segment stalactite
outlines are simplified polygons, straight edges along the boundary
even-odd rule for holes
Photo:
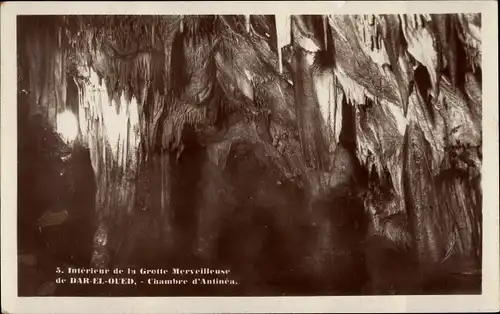
[[[106,208],[107,200],[112,195],[107,195],[105,191],[121,186],[128,189],[132,188],[128,182],[135,176],[134,171],[137,167],[133,156],[138,147],[138,134],[135,130],[138,123],[137,106],[134,98],[129,102],[124,95],[117,99],[121,104],[122,108],[118,113],[115,109],[117,105],[115,99],[111,105],[105,101],[109,99],[105,89],[98,84],[97,75],[92,70],[90,80],[92,85],[79,84],[80,93],[82,97],[80,105],[80,109],[84,116],[80,118],[81,123],[85,118],[87,137],[96,176],[102,184],[99,188],[104,198],[100,198],[98,192],[97,201],[98,207],[105,211],[110,210],[119,212],[121,207],[127,208],[126,212],[131,212],[131,207],[134,203],[128,198],[133,196],[132,191],[125,199],[117,198],[123,202],[115,204],[116,208]],[[117,171],[129,174],[122,177],[110,177],[112,172],[105,173],[101,170],[111,170],[117,166]],[[117,189],[119,194],[121,189]],[[91,106],[86,108],[87,104]]]
[[[295,67],[294,85],[295,93],[297,118],[299,127],[302,147],[306,162],[311,169],[318,170],[326,170],[329,166],[329,158],[327,154],[328,150],[328,146],[321,129],[316,127],[321,124],[319,107],[316,96],[311,94],[315,91],[312,69],[312,61],[308,65],[307,56],[307,52],[299,48],[295,53],[294,67]]]
[[[291,43],[291,26],[290,17],[281,15],[276,15],[275,19],[276,19],[277,46],[278,54],[278,60],[279,72],[283,74],[283,68],[282,49]]]
[[[245,15],[244,18],[245,24],[245,28],[247,33],[250,33],[251,27],[251,16],[249,15]]]
[[[399,91],[401,105],[406,116],[407,111],[409,94],[409,82],[403,70],[405,66],[400,64],[401,58],[403,51],[400,35],[401,31],[401,26],[398,18],[394,15],[382,15],[378,24],[380,33],[382,37],[389,60],[392,71],[395,75],[395,77]]]
[[[457,14],[455,19],[457,22],[455,25],[458,31],[458,36],[462,43],[470,63],[471,67],[481,67],[481,59],[482,55],[481,50],[481,14],[475,13],[463,13],[461,14]]]
[[[438,56],[437,41],[434,33],[431,27],[430,18],[429,16],[419,16],[411,17],[407,15],[399,15],[402,22],[402,29],[406,42],[408,45],[408,51],[421,63],[426,67],[429,74],[432,85],[431,91],[434,98],[437,98],[439,93],[439,88],[438,77],[440,74],[440,70],[438,60],[442,56]]]
[[[336,67],[335,72],[337,78],[340,84],[343,88],[345,94],[349,102],[363,104],[365,101],[365,96],[373,100],[374,96],[369,93],[366,88],[359,84],[355,81],[348,75],[343,67],[339,63]]]
[[[178,97],[181,95],[188,82],[188,78],[186,73],[186,69],[188,62],[186,59],[184,45],[184,33],[179,30],[175,35],[172,44],[170,60],[170,76],[169,80],[171,92]]]
[[[438,47],[438,54],[442,56],[438,61],[442,62],[443,57],[445,58],[453,88],[456,88],[457,84],[457,67],[459,66],[457,58],[457,34],[456,36],[457,28],[454,15],[448,14],[437,14],[432,16],[439,46]]]
[[[326,70],[319,73],[315,73],[313,78],[314,82],[314,89],[318,102],[319,108],[321,113],[323,126],[325,134],[327,134],[327,141],[329,144],[329,150],[330,154],[333,154],[338,143],[341,129],[340,128],[342,121],[342,108],[337,104],[342,101],[337,98],[342,97],[342,93],[339,94],[337,90],[336,77],[332,69],[330,70]]]

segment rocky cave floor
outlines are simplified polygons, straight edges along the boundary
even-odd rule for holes
[[[79,266],[88,267],[92,249],[94,201],[92,196],[95,191],[93,174],[88,153],[85,149],[76,149],[69,160],[65,161],[64,145],[52,131],[40,123],[28,125],[19,123],[18,174],[19,198],[18,209],[18,270],[19,296],[117,296],[121,295],[144,296],[263,295],[358,295],[368,293],[366,287],[372,273],[386,274],[395,273],[403,277],[412,272],[411,268],[397,265],[397,257],[382,270],[369,267],[362,251],[351,248],[349,241],[357,241],[363,236],[350,229],[339,231],[343,239],[338,253],[349,257],[335,260],[339,270],[332,272],[338,285],[332,286],[313,276],[293,276],[284,261],[293,260],[292,248],[287,247],[279,240],[280,234],[272,230],[273,220],[268,214],[280,208],[266,208],[266,215],[245,216],[241,214],[252,210],[254,203],[240,204],[237,211],[240,215],[231,217],[231,221],[222,232],[223,243],[218,260],[212,265],[204,264],[192,254],[194,212],[184,211],[176,217],[175,224],[183,231],[177,244],[179,248],[173,256],[161,251],[163,240],[155,234],[155,221],[147,214],[139,212],[126,232],[139,235],[128,244],[131,249],[126,263],[130,266],[154,268],[180,267],[185,269],[205,267],[220,268],[230,268],[241,281],[247,283],[236,286],[194,287],[142,285],[129,288],[125,286],[57,285],[54,281],[56,267]],[[300,192],[285,184],[276,189],[275,178],[265,169],[256,164],[248,149],[243,149],[233,157],[240,162],[228,162],[228,168],[237,167],[238,173],[256,177],[250,179],[241,175],[235,184],[239,186],[237,199],[249,199],[248,192],[256,189],[249,182],[262,185],[267,192],[263,199],[276,199],[287,206],[289,211],[300,211]],[[197,153],[193,152],[179,162],[184,179],[177,182],[173,188],[173,206],[177,208],[195,208],[193,193],[200,174],[195,166]],[[451,279],[441,284],[441,288],[435,293],[477,293],[481,283],[477,277]],[[252,256],[249,250],[241,250],[241,242],[248,249],[248,237],[260,238],[258,242],[265,244],[258,249],[263,255],[269,254],[270,258],[262,259]],[[307,238],[308,231],[305,225],[295,236]],[[238,224],[238,219],[247,220],[252,218],[252,224]],[[415,294],[425,293],[430,291],[415,290]],[[301,244],[309,245],[306,238]],[[404,294],[409,292],[403,289],[399,293]]]

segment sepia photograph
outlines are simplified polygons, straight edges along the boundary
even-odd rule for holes
[[[17,297],[260,297],[481,295],[483,291],[484,188],[483,149],[483,66],[484,21],[482,11],[447,13],[380,13],[336,14],[333,8],[331,14],[256,14],[110,14],[16,14],[15,47],[17,81],[2,74],[2,84],[8,79],[16,91],[15,103],[6,104],[15,112],[17,152],[13,172],[17,178],[14,209],[16,263]]]

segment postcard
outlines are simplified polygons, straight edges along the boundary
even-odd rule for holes
[[[336,312],[496,311],[500,308],[498,178],[498,22],[496,1],[470,1],[166,2],[67,2],[4,2],[1,7],[2,72],[1,91],[2,313]]]

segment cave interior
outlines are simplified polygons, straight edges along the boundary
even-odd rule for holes
[[[19,295],[181,296],[196,295],[324,295],[481,293],[482,219],[481,160],[481,15],[472,14],[450,14],[282,16],[276,15],[138,16],[17,16],[18,73],[18,231]],[[159,286],[106,287],[53,284],[55,267],[91,267],[197,268],[201,267],[229,269],[239,286]]]

